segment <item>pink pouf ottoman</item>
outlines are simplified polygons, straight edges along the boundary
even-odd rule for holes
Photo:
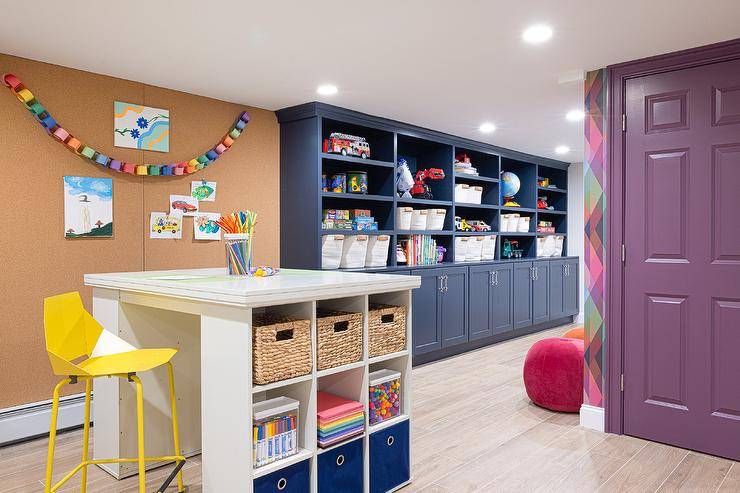
[[[529,350],[526,356],[523,372],[525,386],[528,396],[535,404],[554,411],[571,412],[578,412],[583,401],[584,341],[568,338],[550,338],[536,342]]]

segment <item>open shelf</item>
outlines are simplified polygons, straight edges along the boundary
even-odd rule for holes
[[[393,202],[393,196],[363,194],[347,193],[322,192],[322,197],[336,199],[354,200],[367,201],[374,201]]]
[[[499,205],[485,204],[479,204],[463,202],[455,202],[455,208],[463,208],[486,209],[499,209]]]
[[[298,383],[312,380],[313,376],[311,372],[308,374],[304,375],[263,385],[254,385],[252,391],[254,393],[265,392],[283,387],[292,385]]]
[[[354,164],[362,166],[373,166],[395,169],[395,164],[391,161],[382,161],[373,159],[350,156],[344,156],[340,154],[326,153],[321,153],[321,158],[327,160],[339,162],[345,164]]]
[[[539,209],[536,211],[540,214],[565,215],[566,215],[568,211],[558,210]]]
[[[396,234],[401,235],[428,235],[432,236],[439,235],[450,235],[454,232],[447,230],[396,230]]]
[[[343,229],[322,229],[321,232],[322,235],[329,235],[333,234],[342,235],[390,235],[394,234],[394,230],[362,230],[362,231]]]
[[[317,371],[317,377],[320,378],[352,370],[363,367],[365,364],[365,360],[360,360],[360,361],[322,370]]]
[[[399,415],[394,417],[383,421],[374,425],[369,425],[368,430],[370,434],[374,433],[409,419],[408,415],[404,414]]]
[[[396,352],[387,354],[375,357],[369,359],[370,364],[378,363],[402,357],[406,357],[410,354],[408,350],[404,350]]]
[[[290,456],[260,467],[255,468],[253,471],[253,478],[256,479],[304,460],[313,456],[313,451],[301,448],[296,453]]]
[[[456,182],[467,182],[490,183],[499,183],[499,179],[490,177],[472,175],[463,173],[455,173],[454,176]]]
[[[540,191],[544,191],[560,193],[567,193],[567,190],[558,188],[556,186],[555,188],[549,187],[544,187],[538,186],[538,190]]]
[[[417,205],[444,206],[451,206],[453,202],[448,201],[429,199],[403,198],[398,198],[397,201],[398,203],[412,205],[410,206]]]
[[[316,454],[319,455],[330,451],[334,449],[345,445],[354,441],[364,439],[367,433],[363,433],[351,437],[347,439],[332,445],[326,448],[317,448]]]

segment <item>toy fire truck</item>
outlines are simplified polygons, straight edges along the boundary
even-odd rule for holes
[[[344,156],[358,156],[364,159],[370,157],[370,147],[365,138],[337,132],[333,132],[328,139],[324,139],[323,144],[323,152],[340,154]]]

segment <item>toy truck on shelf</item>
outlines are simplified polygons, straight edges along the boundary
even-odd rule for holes
[[[336,132],[332,132],[329,138],[323,140],[323,153],[329,153],[340,154],[344,156],[357,156],[364,159],[370,157],[370,147],[368,142],[362,137]]]

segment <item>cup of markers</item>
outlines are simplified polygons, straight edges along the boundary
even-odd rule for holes
[[[257,213],[252,211],[239,211],[227,215],[223,215],[215,222],[221,227],[226,245],[226,261],[228,269],[230,275],[243,276],[252,275],[252,247],[254,235],[254,228],[256,224]]]

